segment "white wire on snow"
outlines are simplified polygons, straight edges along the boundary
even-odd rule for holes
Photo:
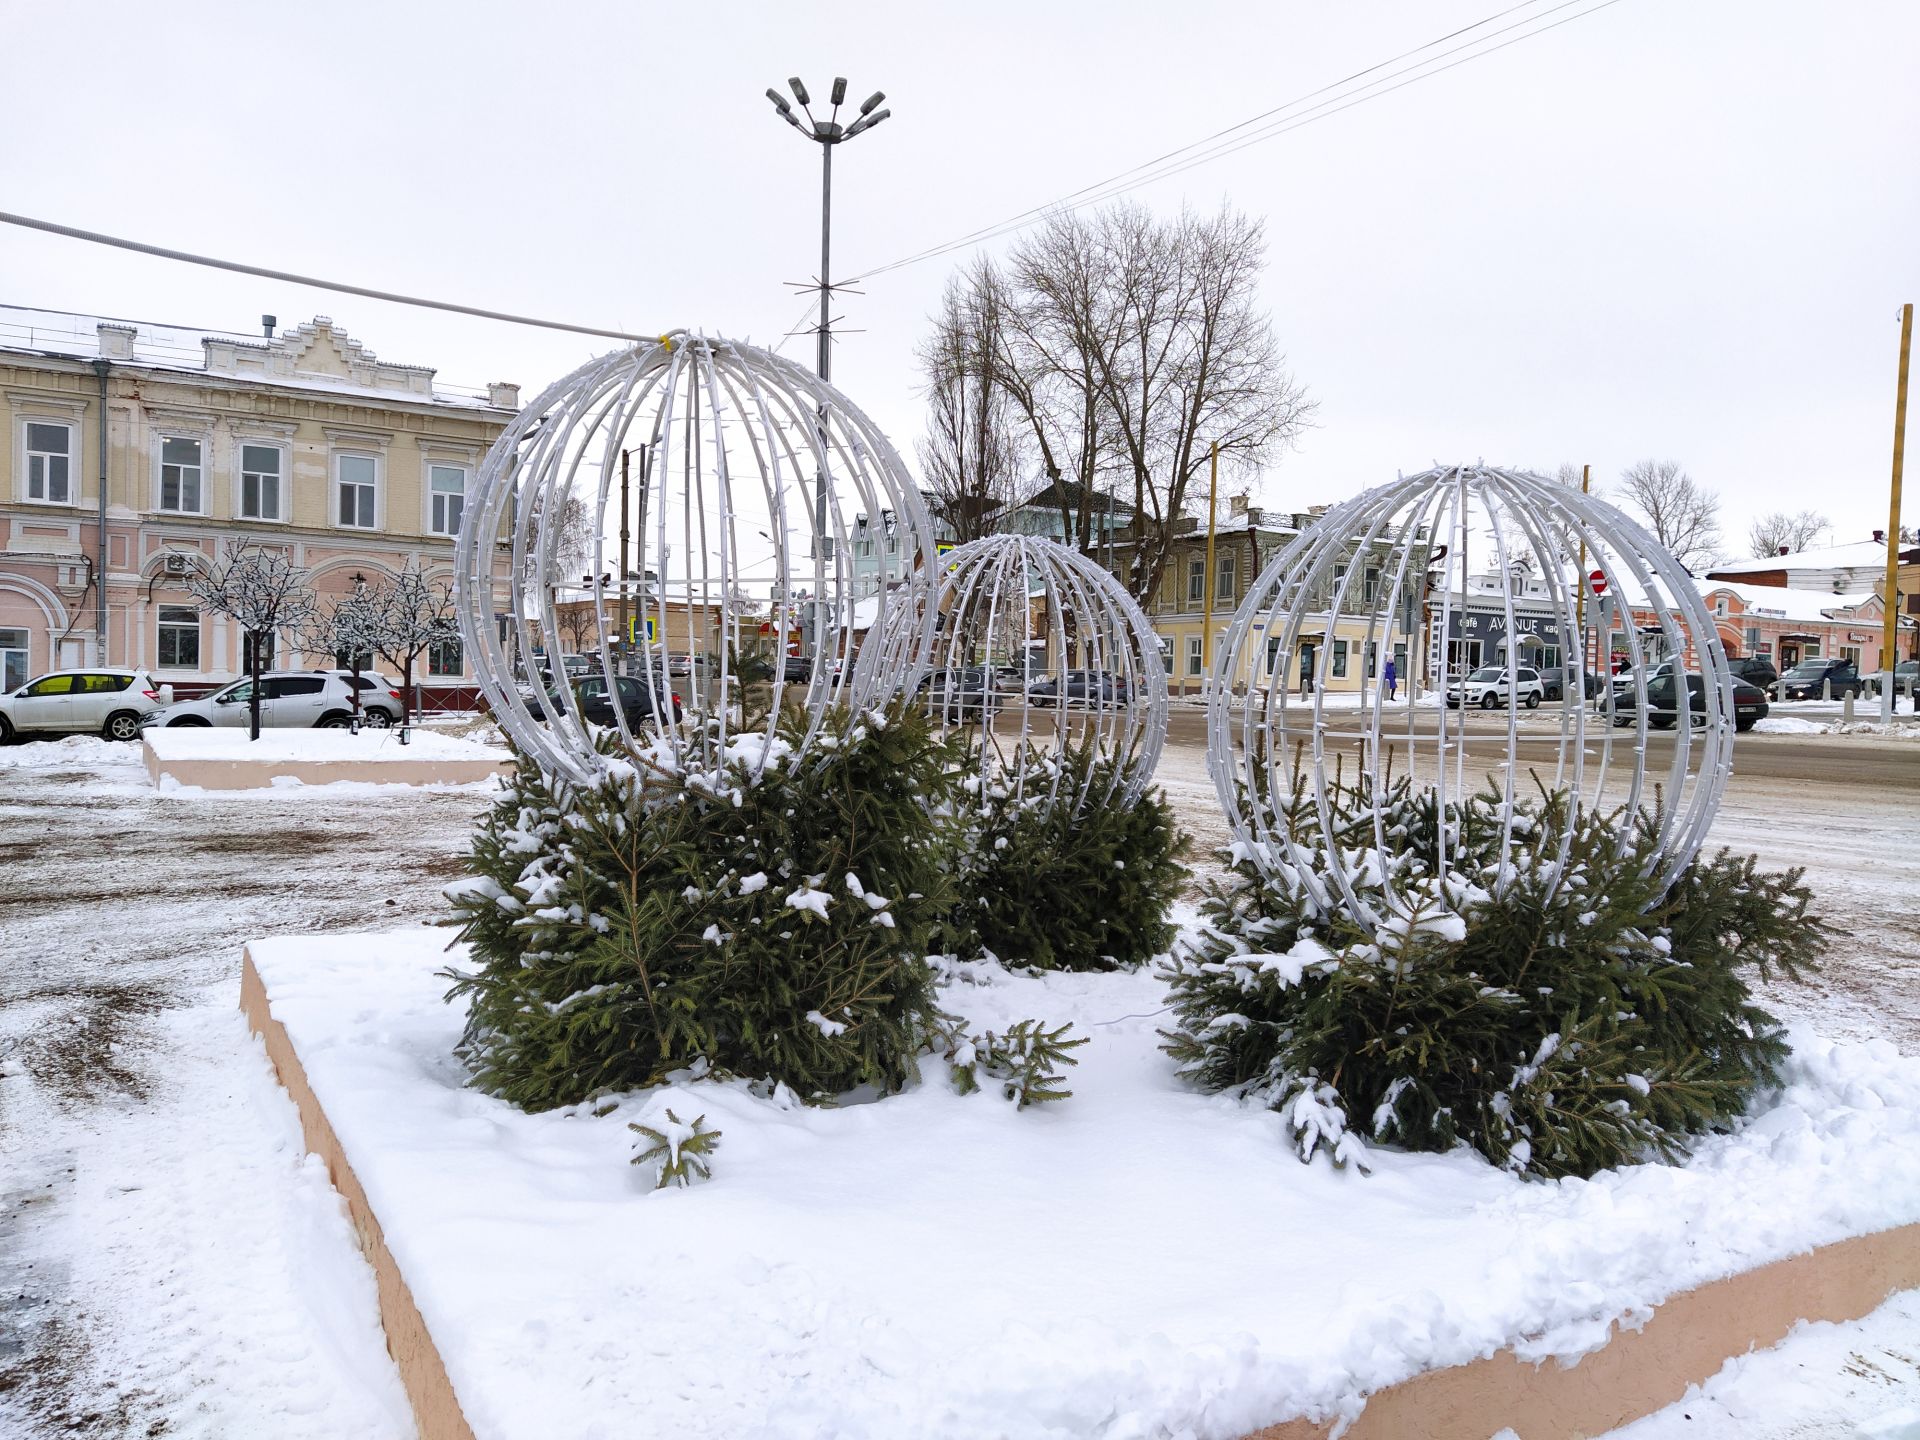
[[[1321,903],[1338,903],[1371,931],[1383,920],[1360,895],[1355,880],[1368,857],[1342,851],[1330,838],[1334,825],[1326,702],[1331,642],[1348,639],[1362,673],[1359,731],[1331,734],[1357,746],[1358,770],[1379,776],[1391,750],[1395,769],[1431,786],[1441,807],[1461,803],[1487,774],[1499,776],[1502,860],[1489,886],[1497,894],[1512,883],[1522,700],[1516,682],[1507,686],[1503,728],[1490,735],[1469,730],[1462,674],[1446,674],[1457,584],[1461,605],[1471,613],[1471,556],[1493,560],[1505,660],[1510,673],[1527,666],[1513,579],[1517,571],[1544,580],[1545,602],[1561,638],[1563,675],[1551,774],[1540,778],[1552,789],[1566,789],[1574,813],[1621,809],[1624,831],[1644,804],[1655,810],[1656,863],[1669,883],[1699,850],[1732,770],[1733,678],[1714,618],[1684,567],[1642,528],[1608,503],[1528,472],[1486,466],[1440,466],[1371,490],[1335,507],[1293,541],[1265,569],[1232,619],[1209,681],[1208,762],[1218,795],[1237,837],[1268,866],[1284,863]],[[1616,746],[1610,707],[1593,718],[1599,730],[1597,754],[1591,749],[1584,677],[1596,661],[1604,688],[1610,635],[1600,634],[1589,657],[1587,633],[1600,625],[1601,608],[1581,567],[1602,573],[1614,598],[1611,634],[1621,636],[1631,670],[1632,744]],[[1648,767],[1647,671],[1655,660],[1692,655],[1706,688],[1699,732],[1686,718],[1691,712],[1685,675],[1676,675],[1673,754],[1661,774]],[[1292,793],[1294,754],[1300,755],[1315,822],[1305,836],[1288,829],[1281,808]],[[1303,634],[1318,632],[1320,651],[1310,695],[1289,698],[1292,671]],[[1377,673],[1405,642],[1408,673],[1399,677],[1405,693],[1391,703]],[[1558,836],[1548,885],[1557,888],[1570,854],[1571,825]],[[1324,893],[1308,864],[1309,852],[1324,851],[1333,893]],[[1395,849],[1378,805],[1372,815],[1376,855]],[[1456,719],[1443,699],[1449,683],[1462,683],[1460,714]],[[1442,826],[1436,872],[1446,874],[1449,837]],[[1419,702],[1422,682],[1439,687],[1441,704]],[[1428,570],[1446,546],[1436,598]],[[1378,575],[1370,598],[1362,577],[1370,569]],[[1588,586],[1583,625],[1578,587]],[[1264,657],[1276,658],[1263,687]]]

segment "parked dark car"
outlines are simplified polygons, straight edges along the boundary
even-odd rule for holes
[[[1577,672],[1571,665],[1542,669],[1539,673],[1543,687],[1545,700],[1552,702],[1563,700],[1567,689]],[[1588,672],[1582,677],[1582,698],[1592,700],[1605,693],[1609,682],[1601,676]]]
[[[1894,692],[1896,696],[1912,696],[1920,682],[1920,661],[1905,661],[1897,664],[1894,673]],[[1880,694],[1880,678],[1877,674],[1867,677],[1866,683],[1869,693]]]
[[[1852,661],[1837,659],[1820,659],[1800,662],[1779,679],[1784,699],[1793,700],[1824,698],[1829,684],[1834,698],[1864,693],[1864,681]]]
[[[1670,671],[1651,680],[1646,685],[1647,723],[1650,729],[1674,728],[1677,718],[1675,675]],[[1734,719],[1736,731],[1745,733],[1770,712],[1766,693],[1757,687],[1737,678],[1734,682]],[[1689,699],[1690,718],[1695,725],[1704,725],[1706,705],[1704,676],[1688,673],[1685,678]],[[1633,689],[1613,695],[1611,711],[1614,726],[1625,726],[1635,723],[1636,699]]]
[[[1064,675],[1064,701],[1069,705],[1080,704],[1126,702],[1129,688],[1126,681],[1107,672],[1072,670]],[[1058,703],[1062,698],[1063,677],[1050,677],[1031,684],[1027,691],[1029,701],[1037,703]]]
[[[642,677],[616,676],[615,682],[628,729],[651,723],[655,716],[654,692]],[[589,675],[574,686],[582,717],[590,723],[610,727],[615,724],[613,705],[604,675]],[[563,704],[556,691],[538,692],[523,690],[521,695],[536,718],[546,718],[548,707],[560,708]],[[684,712],[679,694],[672,693],[663,676],[654,688],[670,702],[674,719],[679,720]]]
[[[1736,678],[1763,689],[1773,686],[1780,677],[1772,661],[1764,656],[1750,656],[1730,661],[1730,667]]]
[[[782,673],[784,683],[805,685],[810,683],[813,671],[813,662],[810,657],[788,656],[784,658]]]
[[[986,667],[971,666],[932,670],[916,685],[916,693],[928,697],[931,704],[938,705],[949,723],[982,719],[995,702]]]

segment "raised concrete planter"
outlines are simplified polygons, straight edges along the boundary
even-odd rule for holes
[[[1508,1348],[1469,1363],[1430,1371],[1369,1394],[1362,1413],[1341,1434],[1344,1440],[1481,1440],[1509,1428],[1522,1440],[1587,1440],[1671,1404],[1734,1356],[1775,1345],[1800,1321],[1844,1322],[1862,1317],[1899,1290],[1920,1287],[1920,1224],[1910,1224],[1833,1243],[1669,1296],[1634,1325],[1614,1324],[1603,1343],[1572,1363],[1527,1361]],[[298,1110],[307,1145],[326,1162],[332,1181],[348,1205],[362,1249],[375,1272],[382,1320],[423,1440],[497,1440],[492,1433],[476,1437],[436,1342],[341,1141],[325,1113],[249,950],[243,959],[240,1005]],[[1283,1418],[1249,1433],[1245,1440],[1328,1440],[1338,1427],[1330,1420]],[[649,1432],[644,1416],[626,1415],[636,1434]]]
[[[245,730],[180,727],[148,730],[142,736],[143,759],[154,783],[221,791],[272,788],[277,782],[316,786],[345,782],[408,785],[445,785],[474,783],[511,773],[512,760],[506,751],[416,728],[410,732],[410,743],[401,745],[396,731],[366,729],[357,734],[332,730],[263,730],[260,741],[249,741]]]

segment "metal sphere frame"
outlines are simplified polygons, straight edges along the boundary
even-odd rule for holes
[[[638,724],[623,703],[610,707],[615,730],[629,753],[671,753],[683,765],[711,767],[730,757],[764,766],[781,713],[800,696],[808,712],[804,750],[835,705],[863,705],[890,677],[852,660],[856,597],[849,511],[893,514],[909,566],[932,561],[934,527],[901,459],[876,425],[845,396],[795,362],[742,342],[677,331],[581,365],[530,403],[492,447],[470,489],[456,547],[456,599],[462,637],[498,722],[545,773],[588,784],[608,771],[573,685],[562,683],[538,712],[516,681],[516,657],[566,655],[560,606],[594,619],[588,674],[615,695],[622,675],[646,692]],[[760,746],[743,745],[740,657],[755,648],[771,648],[770,703]],[[785,642],[795,613],[811,636],[805,686],[787,680]],[[625,576],[614,579],[620,553],[608,551],[623,527],[635,537]],[[614,618],[629,609],[646,644],[624,643]],[[591,562],[565,549],[589,535]],[[892,599],[882,590],[873,623],[883,624]],[[641,465],[623,484],[622,460],[638,453]]]
[[[1664,888],[1698,854],[1732,768],[1733,679],[1715,621],[1687,570],[1642,527],[1605,502],[1530,472],[1456,464],[1401,477],[1332,508],[1269,563],[1234,616],[1210,678],[1208,766],[1234,834],[1270,872],[1278,863],[1322,905],[1338,905],[1373,933],[1384,921],[1354,883],[1367,859],[1333,844],[1329,762],[1336,747],[1356,745],[1360,770],[1377,776],[1388,758],[1396,772],[1426,775],[1443,813],[1479,790],[1482,774],[1498,775],[1503,813],[1499,870],[1488,887],[1497,895],[1512,883],[1516,794],[1521,766],[1520,686],[1507,683],[1501,732],[1471,734],[1463,683],[1458,716],[1445,700],[1454,617],[1473,613],[1472,556],[1492,562],[1497,588],[1484,593],[1501,625],[1506,668],[1524,669],[1522,619],[1549,618],[1561,639],[1563,680],[1551,775],[1532,765],[1549,788],[1566,790],[1574,811],[1620,813],[1623,834],[1657,786],[1655,859]],[[1672,760],[1658,771],[1649,764],[1648,670],[1655,659],[1690,655],[1702,678],[1704,709],[1691,725],[1676,715]],[[1341,710],[1329,707],[1324,667],[1292,704],[1288,694],[1303,636],[1330,643],[1340,631],[1363,659],[1358,732],[1340,727]],[[1590,726],[1585,695],[1589,632],[1605,619],[1595,647],[1603,664],[1622,635],[1630,675],[1624,696],[1605,696]],[[1291,791],[1295,751],[1316,817],[1307,835],[1291,834],[1278,805]],[[1392,657],[1403,640],[1409,656],[1402,697],[1392,703],[1368,673],[1372,656]],[[1560,834],[1547,882],[1551,891],[1565,874],[1574,830],[1571,823]],[[1418,701],[1419,685],[1439,670],[1442,704]],[[1616,744],[1614,719],[1632,699],[1630,743]],[[1376,854],[1392,853],[1379,807],[1372,816]],[[1433,872],[1446,875],[1449,835],[1441,826]],[[1602,603],[1586,576],[1597,570],[1618,603]],[[1437,603],[1428,571],[1434,561],[1442,565]],[[1264,659],[1271,674],[1264,690],[1254,680]],[[1308,861],[1322,855],[1329,887]]]
[[[1004,785],[1013,798],[1081,810],[1091,805],[1139,800],[1157,765],[1167,729],[1167,686],[1157,638],[1145,614],[1117,578],[1076,549],[1044,537],[1003,532],[959,545],[943,555],[937,575],[916,585],[915,602],[899,608],[861,657],[912,695],[922,695],[939,720],[979,730],[976,758],[981,786]],[[1033,773],[1036,758],[1057,762],[1072,753],[1080,764],[1044,763],[1044,776]],[[1114,762],[1103,788],[1096,781],[1103,761]],[[1044,671],[1032,663],[1035,650],[1046,652]],[[1003,724],[1010,713],[1018,715],[1017,729]],[[1076,687],[1068,677],[1077,671],[1085,677]]]

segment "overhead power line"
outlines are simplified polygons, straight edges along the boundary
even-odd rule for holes
[[[1286,133],[1543,34],[1617,4],[1620,0],[1565,0],[1433,55],[1424,53],[1542,2],[1524,1],[1273,108],[1100,181],[961,236],[858,273],[844,283],[851,284],[1013,233],[1053,214],[1075,211],[1113,198]],[[1415,56],[1425,57],[1357,86],[1353,83]],[[1589,7],[1543,24],[1537,23],[1583,3]],[[1495,44],[1487,43],[1516,30],[1524,32]]]
[[[0,222],[148,255],[345,294],[539,328],[632,341],[653,341],[659,337],[566,322],[556,321],[408,295],[262,267],[167,248],[0,211]]]

